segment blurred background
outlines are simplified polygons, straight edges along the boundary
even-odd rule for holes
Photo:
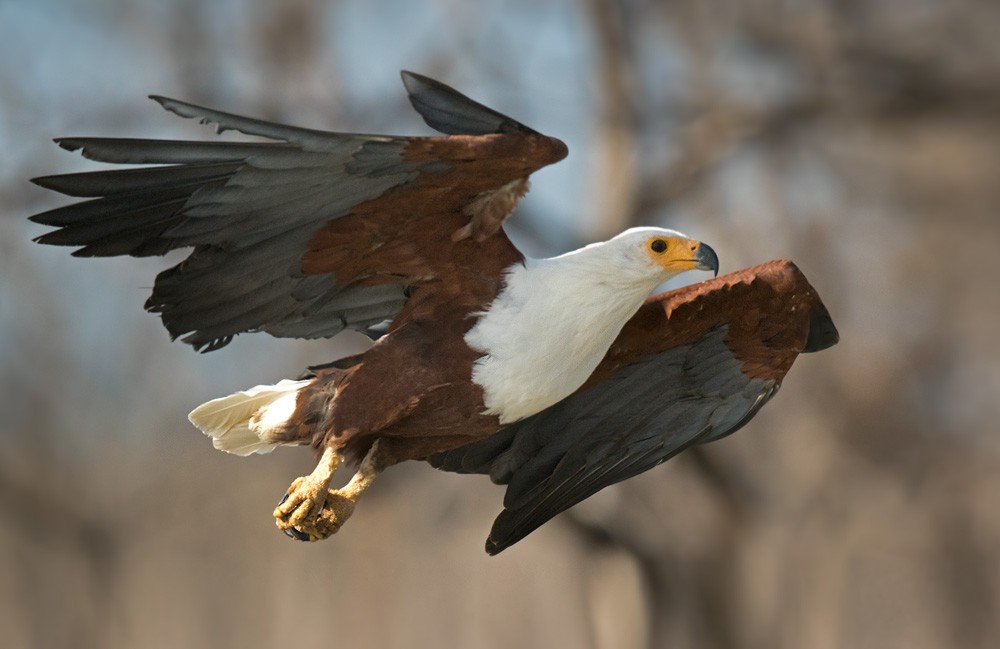
[[[0,0],[0,643],[5,647],[431,647],[968,648],[1000,646],[1000,294],[1000,4],[986,0],[814,0],[387,1],[351,0]],[[67,202],[26,182],[32,176],[98,168],[50,143],[58,135],[212,138],[211,130],[162,111],[144,95],[158,93],[244,114],[343,131],[428,134],[407,103],[397,73],[404,68],[432,75],[570,145],[569,159],[540,173],[508,229],[530,255],[556,254],[635,224],[669,225],[713,244],[726,272],[775,258],[793,258],[823,297],[842,335],[840,346],[798,360],[779,395],[740,433],[600,493],[493,559],[482,546],[503,494],[484,477],[447,475],[415,462],[389,470],[338,537],[319,544],[294,544],[275,530],[270,511],[292,478],[311,469],[311,455],[298,448],[246,460],[216,452],[184,415],[204,400],[285,377],[349,351],[358,339],[300,342],[248,335],[207,356],[170,342],[158,319],[141,309],[156,272],[180,258],[83,260],[30,241],[47,230],[25,217]]]

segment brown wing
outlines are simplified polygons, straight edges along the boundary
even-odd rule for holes
[[[92,199],[33,216],[31,220],[60,228],[36,239],[44,244],[79,246],[76,256],[161,255],[178,248],[194,248],[183,262],[159,274],[145,308],[160,314],[170,334],[205,352],[224,346],[239,332],[262,331],[281,337],[329,337],[348,327],[377,335],[379,325],[398,314],[415,287],[454,292],[476,302],[492,289],[503,268],[521,258],[499,227],[525,190],[530,172],[565,157],[566,147],[428,78],[403,72],[412,103],[430,125],[457,135],[425,138],[360,135],[311,130],[242,117],[160,97],[152,97],[173,113],[275,141],[267,142],[205,142],[65,137],[56,143],[98,161],[159,166],[34,178],[36,184],[68,195]]]
[[[508,485],[503,510],[495,522],[486,547],[492,555],[511,545],[554,516],[605,487],[648,470],[694,444],[712,441],[736,431],[750,420],[777,391],[784,376],[799,353],[823,349],[837,342],[837,333],[821,300],[792,262],[773,262],[653,297],[627,325],[587,384],[571,397],[530,418],[507,427],[492,438],[432,458],[432,464],[450,471],[488,473],[495,482]]]

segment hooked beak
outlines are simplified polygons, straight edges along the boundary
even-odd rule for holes
[[[696,269],[701,270],[712,270],[717,277],[719,270],[719,262],[717,254],[711,247],[704,243],[700,243],[695,258],[697,264]]]

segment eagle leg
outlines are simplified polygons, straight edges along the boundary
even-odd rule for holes
[[[328,445],[312,474],[300,477],[293,481],[284,497],[273,512],[278,528],[285,531],[301,526],[316,518],[322,509],[326,500],[330,480],[344,458],[334,447]]]
[[[292,538],[305,541],[316,541],[324,539],[335,534],[352,514],[362,493],[368,489],[386,466],[378,452],[379,443],[377,439],[361,463],[359,468],[348,484],[341,488],[328,490],[324,505],[318,515],[286,531]]]

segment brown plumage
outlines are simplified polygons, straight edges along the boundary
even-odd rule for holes
[[[271,140],[267,142],[184,142],[67,137],[56,142],[98,161],[160,166],[35,178],[40,186],[89,200],[35,215],[32,220],[59,228],[38,238],[39,243],[80,246],[76,256],[155,255],[190,247],[187,259],[158,275],[146,309],[160,314],[169,334],[204,352],[219,349],[239,333],[261,331],[284,337],[330,337],[346,328],[367,332],[376,342],[365,353],[315,368],[301,380],[259,387],[208,402],[190,415],[220,449],[246,455],[286,444],[314,446],[321,458],[312,474],[296,480],[275,512],[279,527],[294,538],[315,540],[331,535],[349,517],[358,498],[382,469],[404,460],[425,459],[448,470],[484,472],[510,487],[487,549],[498,552],[553,515],[604,486],[650,467],[689,444],[718,438],[741,426],[770,398],[798,353],[832,344],[836,334],[816,294],[791,262],[775,262],[642,301],[656,284],[687,269],[719,270],[714,250],[673,231],[643,227],[554,259],[526,260],[501,230],[535,170],[566,157],[565,145],[423,76],[403,73],[411,102],[429,125],[447,135],[436,137],[371,136],[317,131],[241,117],[161,97],[153,98],[171,112]],[[330,477],[345,458],[361,462],[357,473],[345,489],[329,490]]]
[[[696,341],[716,327],[727,325],[726,345],[741,364],[742,371],[750,377],[780,381],[801,351],[819,351],[806,345],[811,332],[815,336],[825,335],[830,343],[836,342],[836,336],[827,312],[817,293],[794,263],[787,260],[778,260],[748,268],[652,297],[626,326],[602,363],[584,387],[595,385],[639,356],[652,354]]]

